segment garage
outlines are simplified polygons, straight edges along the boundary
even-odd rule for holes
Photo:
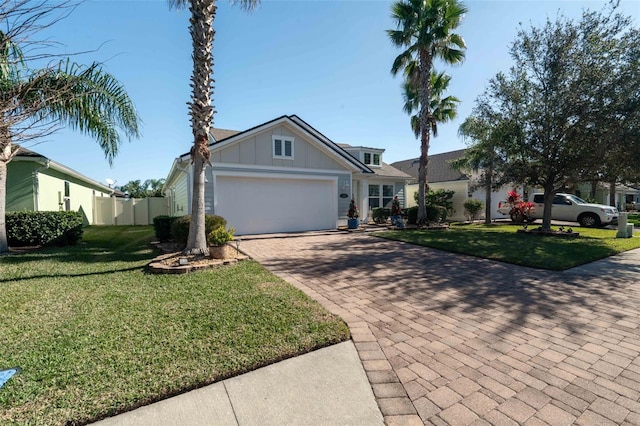
[[[317,179],[254,177],[222,176],[218,175],[215,179],[214,193],[215,213],[227,219],[229,225],[234,227],[238,235],[335,229],[337,221],[337,180],[330,177]]]

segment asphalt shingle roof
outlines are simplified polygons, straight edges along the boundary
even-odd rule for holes
[[[219,141],[240,133],[240,132],[241,131],[224,129],[212,128],[210,132],[216,141]]]
[[[464,180],[469,179],[469,176],[456,169],[454,169],[450,166],[450,162],[462,157],[466,150],[463,149],[434,155],[429,155],[429,160],[427,170],[427,181],[430,183]],[[410,175],[413,179],[412,183],[417,182],[418,177],[419,157],[392,163],[391,166],[401,171]]]

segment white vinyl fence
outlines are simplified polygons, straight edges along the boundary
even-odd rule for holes
[[[95,204],[93,225],[148,225],[153,224],[153,218],[160,215],[169,215],[169,198],[155,197],[136,199],[127,199],[111,197],[95,197]]]

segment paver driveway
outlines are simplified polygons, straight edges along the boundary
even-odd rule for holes
[[[589,277],[564,273],[546,272],[384,240],[364,234],[329,234],[241,241],[240,248],[271,270],[310,295],[347,322],[387,424],[552,424],[640,424],[640,284],[637,280]]]

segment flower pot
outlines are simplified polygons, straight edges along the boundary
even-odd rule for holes
[[[348,229],[357,229],[359,226],[359,219],[355,218],[353,219],[349,218],[351,219],[348,219]]]
[[[212,246],[214,245],[209,246],[209,249],[210,257],[214,259],[226,259],[231,257],[231,253],[232,247],[226,244],[219,246]]]

